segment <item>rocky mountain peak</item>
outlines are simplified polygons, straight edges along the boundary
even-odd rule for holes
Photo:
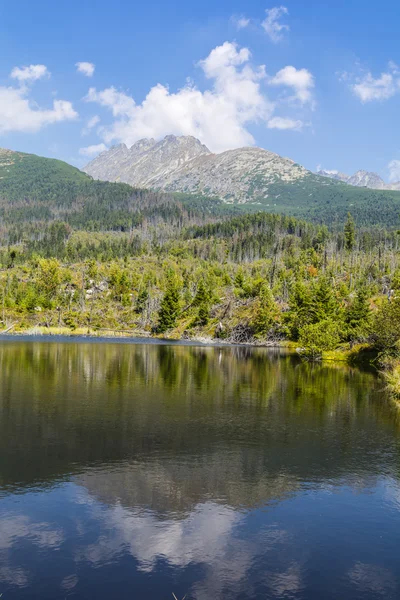
[[[386,185],[382,178],[378,174],[373,172],[369,172],[365,170],[359,170],[348,179],[347,183],[351,185],[362,187],[366,187],[376,189],[385,189]]]
[[[135,186],[148,187],[160,186],[158,182],[188,162],[202,155],[210,154],[209,149],[193,136],[181,136],[169,135],[159,141],[144,138],[137,141],[129,150],[125,144],[113,147],[108,151],[102,153],[86,166],[85,172],[97,179],[125,182]]]
[[[340,181],[347,182],[350,177],[350,176],[337,170],[329,170],[318,168],[317,173],[318,175],[326,177]]]
[[[364,187],[372,189],[385,190],[400,190],[400,182],[391,183],[389,184],[384,181],[377,173],[364,170],[359,170],[352,175],[347,175],[336,170],[328,170],[318,169],[316,174],[323,176],[342,181],[350,185],[358,187]]]
[[[270,151],[255,147],[238,148],[217,154],[213,153],[195,137],[169,135],[157,142],[148,139],[140,140],[126,153],[118,159],[114,154],[103,153],[83,169],[94,178],[125,182],[137,187],[147,187],[172,191],[179,191],[220,197],[226,202],[246,202],[258,198],[263,200],[268,197],[270,187],[277,184],[294,182],[312,174],[289,158],[282,157]]]
[[[142,153],[148,150],[153,147],[156,143],[156,142],[153,138],[147,139],[149,138],[142,138],[132,145],[129,150],[131,154],[140,153]]]

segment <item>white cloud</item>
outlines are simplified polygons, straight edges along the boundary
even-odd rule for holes
[[[295,99],[299,101],[302,104],[313,103],[313,96],[312,91],[315,84],[313,75],[306,68],[298,69],[292,66],[286,66],[277,73],[269,82],[271,85],[278,86],[286,86],[293,89],[295,95]]]
[[[88,102],[95,102],[104,107],[109,108],[112,112],[113,116],[118,117],[128,116],[134,113],[136,106],[134,99],[122,92],[118,92],[114,87],[110,87],[98,93],[95,88],[90,88],[85,100]]]
[[[88,129],[92,129],[94,127],[100,122],[100,117],[97,115],[95,115],[89,119],[86,126]]]
[[[235,43],[226,42],[212,50],[207,58],[199,62],[199,66],[212,84],[211,88],[203,92],[190,82],[173,94],[165,85],[158,84],[152,88],[142,103],[138,105],[132,97],[111,87],[101,91],[91,88],[86,98],[87,102],[95,102],[111,110],[115,120],[111,127],[102,130],[103,141],[107,144],[113,141],[124,142],[129,146],[139,139],[145,137],[161,138],[168,134],[195,136],[212,149],[217,152],[241,146],[254,144],[254,139],[247,127],[251,122],[268,122],[274,110],[274,104],[261,92],[261,81],[266,78],[264,66],[254,67],[250,65],[250,51],[246,48],[239,49]]]
[[[232,16],[231,20],[235,27],[239,30],[246,28],[250,25],[250,19],[242,15],[235,15],[233,16]]]
[[[277,43],[283,39],[283,34],[290,30],[289,26],[285,24],[280,23],[280,19],[284,16],[288,14],[288,9],[284,6],[279,6],[281,7],[276,7],[266,10],[266,17],[262,24],[263,27],[272,42]]]
[[[389,180],[391,183],[400,181],[400,160],[394,160],[390,161],[388,165],[389,173]]]
[[[18,89],[10,87],[0,87],[0,134],[8,133],[12,131],[21,132],[37,132],[44,126],[55,123],[74,119],[78,116],[70,102],[62,100],[54,100],[53,105],[51,109],[42,109],[37,107],[36,103],[31,102],[27,96],[27,89],[24,87]]]
[[[33,82],[45,77],[49,77],[50,73],[45,65],[38,64],[36,65],[32,65],[21,67],[14,67],[11,72],[10,77],[17,80],[22,83]]]
[[[395,74],[395,75],[399,75],[400,73],[400,68],[394,61],[390,60],[388,64],[389,70]]]
[[[338,175],[339,173],[339,171],[335,169],[325,169],[319,164],[318,166],[317,164],[316,172],[323,172],[327,174],[328,175]]]
[[[364,103],[376,100],[385,100],[393,96],[399,90],[399,81],[395,79],[393,73],[382,73],[380,77],[374,78],[369,71],[365,76],[356,83],[351,85],[352,90],[355,95],[358,96],[362,103]]]
[[[75,66],[77,67],[77,72],[81,73],[86,76],[88,77],[92,77],[94,73],[95,69],[95,65],[93,63],[87,62],[77,62]]]
[[[387,69],[378,76],[374,77],[371,71],[365,69],[358,63],[356,63],[356,73],[358,70],[358,75],[350,72],[337,73],[340,82],[348,83],[350,89],[354,95],[358,97],[363,104],[375,101],[383,101],[391,98],[400,91],[400,68],[395,62],[389,61]]]
[[[100,121],[100,117],[97,115],[95,115],[89,119],[88,120],[84,128],[82,130],[80,134],[85,135],[89,134],[92,129],[98,125]]]
[[[107,146],[103,143],[99,143],[101,144],[87,146],[79,149],[79,153],[80,155],[89,157],[94,156],[106,150],[107,150]]]
[[[274,117],[268,121],[268,129],[291,130],[300,131],[304,125],[303,121],[299,120],[295,120],[290,118]]]

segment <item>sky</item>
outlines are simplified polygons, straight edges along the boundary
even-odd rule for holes
[[[0,147],[59,158],[81,168],[99,152],[121,142],[129,146],[145,136],[160,139],[168,134],[196,136],[214,152],[253,144],[291,158],[311,170],[322,168],[351,174],[360,168],[377,172],[387,181],[400,181],[400,44],[398,37],[400,2],[387,0],[377,5],[367,0],[283,0],[279,3],[255,0],[149,1],[115,0],[111,3],[104,0],[39,1],[23,0],[13,3],[0,0]]]

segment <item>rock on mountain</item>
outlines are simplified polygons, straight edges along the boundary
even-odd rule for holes
[[[400,190],[400,182],[392,183],[388,184],[376,173],[363,170],[358,170],[357,172],[350,176],[335,170],[325,170],[319,169],[316,174],[327,177],[344,182],[350,185],[358,187],[364,187],[379,190]]]
[[[347,179],[347,183],[354,186],[361,187],[365,187],[373,189],[386,189],[386,185],[383,179],[377,174],[373,172],[369,172],[364,170],[359,170]]]
[[[199,156],[206,154],[211,154],[207,147],[202,144],[195,138],[190,136],[180,137],[169,135],[158,143],[153,139],[141,139],[128,149],[125,144],[111,147],[108,151],[103,152],[86,166],[84,171],[96,179],[127,183],[137,187],[163,187],[159,182],[167,177],[186,163]]]
[[[221,198],[226,202],[244,202],[267,198],[270,187],[274,184],[291,184],[313,174],[291,160],[260,148],[247,147],[214,154],[196,138],[189,136],[176,137],[171,135],[157,143],[153,140],[140,140],[129,149],[123,144],[102,153],[85,167],[84,171],[96,179],[124,182],[137,187],[150,187],[169,191],[197,193]]]
[[[349,177],[349,176],[343,173],[336,170],[330,170],[318,169],[317,172],[318,175],[330,178],[336,180],[341,181],[346,183],[348,181]]]

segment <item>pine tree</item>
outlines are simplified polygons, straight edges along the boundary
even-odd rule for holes
[[[253,323],[256,334],[266,336],[270,331],[277,321],[278,309],[274,300],[272,292],[270,288],[266,283],[261,287]]]
[[[157,332],[163,333],[170,329],[174,328],[176,325],[179,312],[179,290],[177,284],[172,280],[169,284],[161,303],[159,314],[159,319],[157,328]]]
[[[348,213],[347,220],[344,227],[345,245],[345,249],[349,251],[353,250],[355,243],[355,225],[354,220],[350,213]]]
[[[198,286],[197,291],[195,297],[193,301],[193,305],[198,307],[198,312],[196,317],[193,322],[193,326],[203,326],[207,324],[209,320],[210,308],[210,295],[207,289],[203,280],[201,280]]]
[[[194,325],[200,326],[204,326],[208,324],[210,313],[210,309],[208,304],[204,303],[199,306],[199,307],[197,316],[194,322]]]
[[[193,302],[194,307],[195,306],[200,306],[204,304],[208,304],[209,300],[210,300],[208,291],[207,290],[205,284],[203,280],[200,280]]]
[[[365,287],[360,287],[352,303],[346,313],[346,322],[348,330],[348,338],[353,339],[366,334],[372,315],[368,301],[368,295]]]
[[[311,322],[317,322],[329,318],[334,318],[337,314],[339,306],[331,285],[327,277],[321,277],[318,282],[315,288],[313,300],[313,305]]]
[[[305,325],[314,322],[313,317],[313,298],[311,294],[310,289],[303,281],[297,281],[291,291],[289,301],[290,310],[284,315],[284,319],[287,323],[289,327],[291,339],[297,340],[301,328]]]
[[[149,291],[145,288],[143,288],[139,293],[136,302],[135,307],[135,311],[138,313],[143,313],[145,306],[149,296]]]

